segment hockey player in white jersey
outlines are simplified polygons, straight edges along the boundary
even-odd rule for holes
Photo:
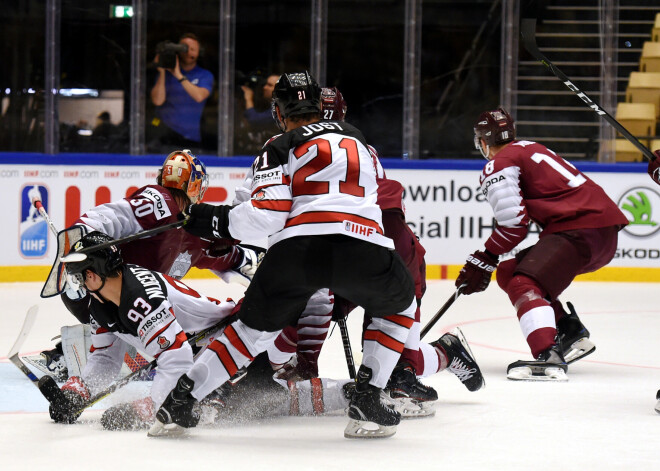
[[[254,175],[250,200],[236,206],[195,205],[190,208],[191,221],[184,228],[195,235],[207,238],[230,238],[246,240],[269,236],[269,248],[247,291],[239,316],[180,379],[157,413],[157,421],[149,432],[151,436],[178,432],[197,423],[194,410],[195,403],[217,388],[268,346],[281,328],[296,321],[313,293],[322,288],[328,288],[371,313],[373,318],[364,335],[363,363],[358,372],[357,382],[348,413],[351,420],[344,433],[348,437],[380,437],[393,435],[401,416],[381,402],[381,393],[403,349],[415,312],[413,280],[401,259],[393,250],[392,241],[383,236],[380,208],[376,204],[377,193],[376,176],[366,142],[360,131],[346,123],[320,122],[320,87],[307,72],[282,75],[275,88],[273,110],[284,133],[267,144],[253,164]],[[378,429],[365,430],[366,421],[378,424]]]
[[[90,314],[92,345],[85,367],[80,376],[73,376],[64,384],[62,401],[50,405],[50,415],[55,422],[73,423],[78,417],[81,407],[94,395],[107,387],[119,373],[126,349],[130,345],[156,359],[158,371],[151,388],[151,398],[127,407],[139,409],[146,414],[158,407],[181,375],[189,370],[193,363],[193,352],[186,335],[212,327],[235,311],[237,305],[231,300],[224,302],[203,296],[174,278],[136,265],[124,264],[119,250],[114,246],[85,254],[84,260],[67,261],[67,257],[83,255],[75,253],[83,249],[96,246],[114,240],[103,233],[91,232],[80,239],[73,247],[72,253],[63,259],[70,283],[84,288],[91,293]],[[102,421],[110,420],[105,415]]]

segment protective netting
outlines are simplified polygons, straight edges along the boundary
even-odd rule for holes
[[[71,251],[71,249],[85,234],[84,228],[80,226],[74,226],[70,228],[59,232],[57,238],[58,245],[57,250],[57,255],[48,277],[41,292],[41,297],[46,298],[61,294],[66,289],[67,278],[63,262],[60,260]]]

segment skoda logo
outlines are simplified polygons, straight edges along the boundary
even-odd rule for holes
[[[644,187],[637,187],[631,189],[624,193],[618,202],[618,206],[629,220],[629,224],[624,229],[625,232],[636,237],[649,237],[660,229],[660,195],[655,190]]]

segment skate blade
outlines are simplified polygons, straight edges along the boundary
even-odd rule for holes
[[[569,381],[565,371],[558,367],[551,367],[545,368],[544,374],[533,374],[531,368],[526,366],[519,367],[513,368],[507,372],[507,378],[511,380],[520,381],[549,381],[564,382]]]
[[[589,339],[585,337],[573,343],[568,351],[564,354],[564,358],[568,365],[594,352],[596,348],[595,344]]]
[[[385,426],[379,425],[373,422],[351,419],[344,430],[344,437],[351,439],[374,439],[390,437],[396,433],[396,425],[392,426]]]
[[[158,420],[156,420],[149,430],[147,434],[148,437],[178,437],[182,436],[186,433],[186,429],[174,423],[168,424],[164,424]]]
[[[396,399],[390,399],[396,411],[400,413],[402,419],[410,419],[430,417],[434,416],[436,412],[432,402],[420,402],[410,398],[398,398]]]

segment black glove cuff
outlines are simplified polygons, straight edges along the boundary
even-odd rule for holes
[[[499,255],[496,255],[491,252],[487,249],[484,249],[484,254],[485,254],[491,258],[496,264],[499,260]]]

